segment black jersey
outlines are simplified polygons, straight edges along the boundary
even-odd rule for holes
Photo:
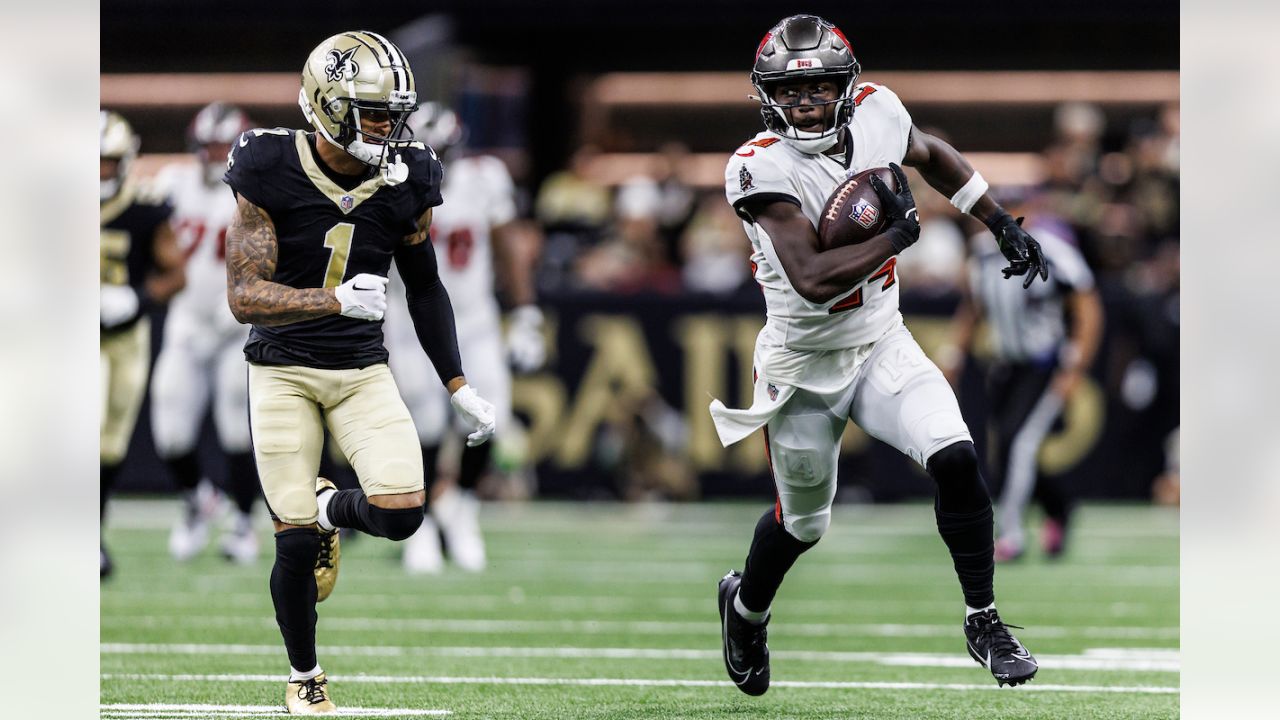
[[[326,176],[313,152],[311,135],[301,130],[259,129],[242,134],[232,152],[224,181],[238,194],[267,212],[274,224],[279,248],[273,282],[296,288],[336,287],[360,272],[388,276],[395,248],[417,229],[417,221],[427,209],[442,203],[440,191],[443,169],[434,152],[419,142],[397,150],[410,172],[407,181],[392,186],[378,172],[348,191]],[[358,368],[387,361],[381,323],[333,315],[277,326],[254,326],[245,347],[246,358],[254,363],[332,369]]]
[[[114,198],[100,205],[100,283],[104,285],[130,285],[141,298],[145,297],[145,281],[154,264],[154,237],[158,226],[167,220],[173,212],[172,206],[163,198],[142,196],[135,193],[132,187],[127,186]],[[103,332],[119,332],[130,328],[142,315],[141,307],[134,317]]]

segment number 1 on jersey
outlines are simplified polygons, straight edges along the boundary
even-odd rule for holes
[[[352,240],[354,232],[354,225],[350,223],[338,223],[325,234],[324,246],[331,249],[331,255],[326,270],[323,287],[328,288],[336,288],[342,283],[346,270]]]

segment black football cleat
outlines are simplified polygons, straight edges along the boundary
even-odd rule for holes
[[[114,565],[110,557],[105,548],[105,545],[100,544],[100,580],[105,580],[113,573]]]
[[[766,627],[769,619],[758,625],[749,622],[741,617],[733,606],[741,581],[741,575],[736,571],[732,571],[719,582],[718,593],[719,609],[722,623],[722,641],[725,666],[730,678],[742,692],[754,696],[762,695],[768,690],[770,681],[770,669]]]
[[[1022,628],[1004,624],[995,609],[991,609],[970,615],[964,625],[968,650],[973,659],[990,671],[1001,687],[1005,685],[1016,686],[1031,680],[1038,670],[1038,663],[1025,647],[1009,632],[1008,627]]]

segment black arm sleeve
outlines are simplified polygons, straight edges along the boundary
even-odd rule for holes
[[[445,287],[439,278],[436,256],[431,243],[427,241],[412,245],[401,245],[395,252],[395,260],[407,290],[408,308],[418,338],[443,383],[463,375],[457,340],[454,313]]]

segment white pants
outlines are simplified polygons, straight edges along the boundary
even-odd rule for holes
[[[412,330],[411,324],[401,321],[393,328],[390,323],[384,325],[385,339],[389,354],[389,364],[402,396],[412,415],[422,445],[439,445],[448,429],[451,408],[446,390]],[[459,349],[463,369],[468,383],[484,398],[494,405],[498,434],[510,426],[512,381],[497,315],[481,313],[484,317],[457,316]],[[474,430],[455,417],[455,427],[460,434]]]
[[[766,423],[765,438],[783,523],[788,533],[805,542],[817,541],[829,527],[831,507],[836,491],[839,444],[846,422],[850,419],[871,436],[892,446],[924,466],[935,452],[960,441],[972,441],[952,389],[936,366],[927,358],[905,326],[899,325],[873,344],[871,351],[842,388],[822,393],[796,388]]]
[[[153,373],[151,392],[151,424],[157,454],[166,460],[195,450],[203,419],[212,395],[215,424],[222,448],[229,453],[241,453],[250,451],[247,364],[242,350],[250,328],[246,325],[220,326],[172,312],[167,321],[163,344]]]

